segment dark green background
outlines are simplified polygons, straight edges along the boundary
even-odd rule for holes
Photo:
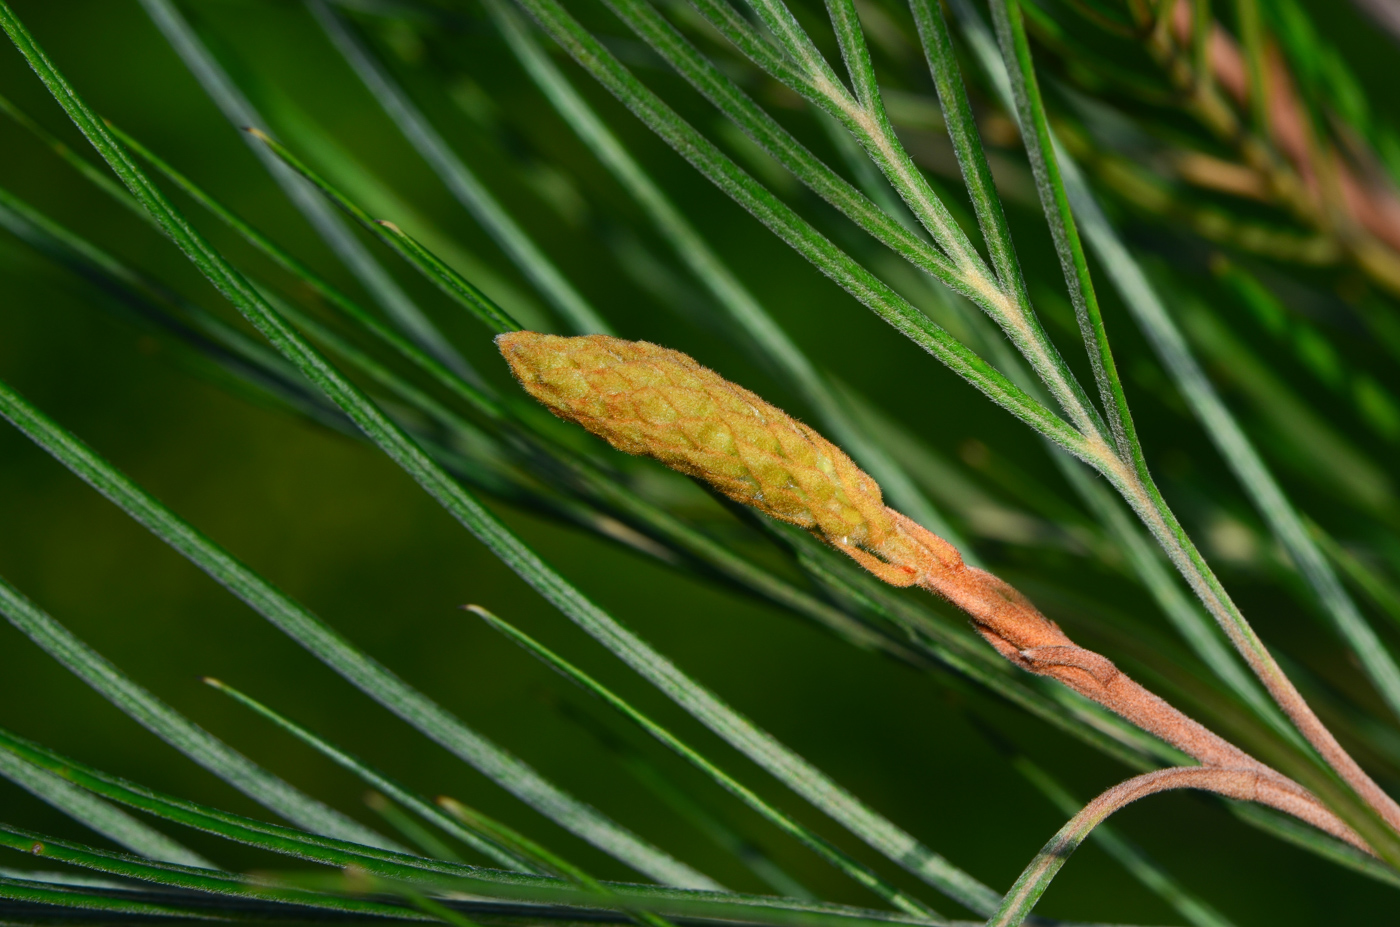
[[[102,297],[7,235],[0,237],[0,375],[199,527],[422,690],[576,795],[734,888],[761,889],[746,871],[639,789],[615,761],[550,706],[551,696],[585,704],[585,697],[456,606],[482,603],[575,660],[797,815],[906,886],[913,883],[726,748],[562,619],[374,449],[251,404],[187,373],[162,347],[102,310]],[[990,885],[1002,890],[1064,819],[999,757],[967,719],[970,709],[991,720],[1085,799],[1126,773],[1097,754],[986,698],[955,695],[935,680],[849,646],[788,616],[570,529],[498,505],[496,510],[555,566],[681,666],[909,831]],[[427,793],[457,795],[608,877],[627,878],[626,870],[552,825],[369,701],[7,427],[0,429],[0,573],[147,687],[268,768],[367,822],[358,782],[197,682],[206,673],[232,682]],[[719,333],[696,327],[622,281],[598,230],[639,219],[634,208],[543,105],[488,31],[458,34],[451,63],[435,51],[437,73],[467,72],[498,101],[498,118],[518,139],[515,153],[481,142],[479,128],[434,94],[423,102],[448,137],[622,334],[678,346],[778,403],[801,410],[790,392]],[[949,454],[970,435],[1055,480],[1030,434],[825,281],[583,80],[578,80],[804,349]],[[330,274],[335,265],[133,1],[15,0],[14,8],[89,102]],[[1255,833],[1201,797],[1159,796],[1119,816],[1118,826],[1239,924],[1383,923],[1396,906],[1393,892]],[[462,245],[525,286],[387,122],[297,4],[202,1],[197,7],[226,42]],[[261,810],[132,723],[8,626],[0,627],[0,724],[95,765],[169,791],[251,814]],[[0,184],[219,312],[226,309],[171,246],[98,194],[11,123],[0,123]],[[1046,915],[1142,923],[1178,922],[1180,918],[1091,845],[1069,864],[1040,907]],[[864,904],[873,900],[654,745],[637,741],[680,781],[825,897]],[[1218,480],[1218,465],[1194,428],[1132,386],[1149,449]],[[1324,632],[1264,579],[1229,578],[1269,639],[1308,640]],[[519,180],[521,159],[547,160],[571,176],[593,204],[586,224],[572,227]],[[383,256],[468,355],[504,387],[504,372],[482,330]],[[11,48],[0,49],[0,89],[82,150],[81,142]],[[1053,579],[1129,610],[1147,607],[1141,591],[1079,560],[1065,559]],[[81,830],[7,784],[0,789],[4,820],[65,836]],[[235,847],[183,833],[178,836],[230,866],[279,865]],[[1393,68],[1395,47],[1368,33],[1353,64],[1361,71]],[[1131,357],[1144,353],[1127,321],[1111,305],[1110,328]],[[1332,4],[1344,38],[1363,29],[1349,7]],[[1035,253],[1045,234],[1019,214],[1020,238]],[[1014,573],[1016,553],[989,548],[986,556]],[[200,225],[241,259],[247,253],[198,216]],[[714,118],[681,94],[683,109],[705,127]],[[675,88],[674,79],[643,71],[654,86]]]

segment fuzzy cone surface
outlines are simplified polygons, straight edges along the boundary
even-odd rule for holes
[[[524,389],[559,417],[577,423],[625,453],[652,457],[672,468],[704,480],[729,497],[782,520],[809,529],[837,547],[871,553],[888,562],[889,546],[902,540],[893,517],[885,505],[878,484],[837,447],[814,430],[683,353],[653,344],[600,335],[565,337],[522,331],[497,336],[497,345]]]

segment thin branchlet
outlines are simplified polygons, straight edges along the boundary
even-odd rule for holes
[[[1052,678],[1180,749],[1208,769],[1233,771],[1228,796],[1240,797],[1239,781],[1249,780],[1248,797],[1294,816],[1370,853],[1367,842],[1305,788],[1259,761],[1147,690],[1099,653],[1080,647],[1014,587],[987,571],[968,566],[955,546],[885,504],[878,484],[835,445],[808,426],[679,351],[608,336],[564,337],[516,331],[498,337],[496,343],[525,390],[561,418],[578,423],[623,452],[649,457],[706,482],[730,498],[805,529],[851,557],[877,577],[895,586],[918,586],[951,602],[969,615],[976,630],[1007,660],[1030,672]],[[1204,789],[1221,777],[1197,777]]]

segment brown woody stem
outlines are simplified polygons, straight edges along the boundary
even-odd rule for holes
[[[1102,655],[1078,646],[1014,587],[989,572],[965,565],[956,548],[904,516],[891,511],[901,532],[920,550],[914,583],[962,608],[972,619],[976,630],[1009,661],[1030,672],[1053,678],[1195,758],[1203,766],[1161,771],[1195,775],[1181,780],[1219,785],[1163,785],[1158,788],[1194,787],[1270,805],[1374,855],[1374,851],[1353,829],[1302,786],[1244,752],[1139,684]],[[1128,781],[1140,789],[1160,781],[1153,774]],[[1096,802],[1118,793],[1112,789]]]
[[[1279,782],[1260,769],[1202,767],[1175,767],[1147,773],[1122,782],[1096,797],[1059,830],[1023,872],[1004,899],[1001,908],[987,921],[987,927],[1013,927],[1022,923],[1058,871],[1093,829],[1110,815],[1138,799],[1163,791],[1188,788],[1208,791],[1234,799],[1265,804],[1299,817],[1365,849],[1369,849],[1352,833],[1348,836],[1334,832],[1308,817],[1309,809],[1298,807],[1293,791],[1280,788]]]

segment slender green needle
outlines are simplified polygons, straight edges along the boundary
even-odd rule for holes
[[[293,889],[260,886],[237,874],[201,868],[158,863],[136,857],[105,851],[0,824],[0,845],[24,852],[39,858],[55,860],[112,875],[182,889],[274,901],[324,910],[394,917],[402,915],[402,909],[376,902]]]
[[[149,216],[137,200],[109,175],[75,152],[7,98],[0,94],[0,110],[46,145],[88,181],[103,190],[119,203],[144,221],[149,222]]]
[[[999,194],[996,189],[967,96],[966,90],[941,9],[927,0],[912,0],[910,6],[936,87],[945,122],[968,191],[1002,288],[1024,306],[1029,302]]]
[[[492,840],[462,826],[439,810],[429,801],[369,766],[357,758],[235,688],[219,680],[206,677],[203,681],[287,732],[354,774],[367,784],[503,866],[528,872],[537,871],[529,862]]]
[[[1329,416],[1303,398],[1286,377],[1274,372],[1248,341],[1236,334],[1218,313],[1186,295],[1174,300],[1177,317],[1193,347],[1226,387],[1247,399],[1267,426],[1287,445],[1297,469],[1304,471],[1318,488],[1345,501],[1360,513],[1395,528],[1400,525],[1400,497],[1383,461],[1374,459],[1339,431]]]
[[[263,144],[287,165],[363,226],[387,244],[445,294],[465,308],[498,333],[519,330],[520,326],[475,286],[391,222],[374,218],[339,191],[288,149],[259,129],[248,129],[249,134]]]
[[[0,751],[0,774],[22,788],[96,832],[134,853],[148,858],[192,867],[212,869],[216,867],[205,858],[109,803],[77,787],[66,780],[7,751]]]
[[[328,37],[400,130],[458,201],[470,212],[510,258],[578,334],[613,333],[607,323],[532,240],[455,153],[351,27],[322,0],[307,0],[307,5]]]
[[[1229,802],[1228,807],[1237,818],[1271,836],[1289,843],[1345,868],[1394,888],[1400,888],[1400,871],[1344,842],[1332,837],[1277,811],[1253,803]]]
[[[531,859],[544,871],[564,878],[614,904],[618,904],[631,915],[637,923],[651,927],[670,927],[669,921],[649,911],[632,908],[600,882],[582,869],[509,827],[450,797],[440,796],[437,803],[450,815],[468,826],[489,834],[524,857]]]
[[[1396,624],[1400,626],[1400,591],[1380,573],[1350,551],[1313,521],[1305,518],[1307,527],[1313,539],[1355,586],[1359,588]]]
[[[464,915],[425,895],[406,887],[398,887],[397,892],[416,908],[435,919],[456,927],[478,927],[477,923]],[[394,890],[391,883],[390,890]]]
[[[126,676],[121,670],[93,650],[29,600],[4,579],[0,577],[0,611],[21,632],[137,722],[223,780],[286,819],[315,832],[373,846],[389,847],[393,844],[367,828],[309,796],[265,770],[189,720]]]
[[[0,383],[0,413],[76,473],[324,662],[431,738],[558,823],[644,870],[651,869],[660,876],[708,887],[714,883],[633,836],[585,804],[559,790],[524,763],[474,731],[356,648],[301,606],[228,554],[31,406],[5,385]]]
[[[476,923],[461,913],[406,884],[373,876],[366,873],[354,872],[343,877],[346,887],[361,893],[372,892],[383,895],[397,895],[430,919],[457,927],[477,927]],[[288,878],[289,882],[298,880]]]
[[[200,369],[208,370],[210,364],[254,389],[262,399],[268,399],[326,427],[342,432],[352,429],[350,423],[306,382],[283,358],[215,316],[130,267],[53,220],[0,187],[0,226],[116,298],[102,305],[123,308],[123,318],[173,338]]]
[[[226,920],[224,913],[212,913],[194,908],[143,901],[58,886],[48,883],[0,875],[0,899],[12,902],[42,904],[47,915],[55,907],[108,913],[136,918],[160,918]]]
[[[938,917],[928,906],[887,882],[874,872],[764,800],[685,743],[586,674],[525,634],[484,609],[474,605],[467,608],[560,673],[607,703],[692,764],[782,830],[800,841],[843,873],[901,910],[926,917]]]
[[[474,378],[473,370],[430,320],[320,197],[263,147],[251,141],[253,151],[290,200],[344,264],[400,328],[420,346],[463,376]],[[265,122],[198,37],[172,0],[141,0],[144,9],[232,126],[267,130]]]
[[[523,858],[531,860],[536,871],[570,880],[596,891],[602,891],[601,886],[590,876],[573,864],[505,824],[452,797],[443,795],[436,798],[437,805],[453,819],[475,830],[488,834]]]
[[[1078,229],[1071,209],[1017,0],[1001,0],[991,5],[1020,124],[1032,128],[1024,137],[1044,215],[1047,219],[1080,331],[1119,455],[1132,458],[1143,470],[1142,452],[1114,360]]]
[[[597,907],[598,896],[560,879],[516,872],[512,873],[385,851],[268,824],[173,797],[92,769],[0,729],[0,747],[95,793],[161,817],[273,853],[403,883],[505,900],[518,900]],[[875,927],[879,924],[929,925],[933,922],[907,915],[833,904],[780,898],[610,882],[602,884],[610,893],[626,897],[628,904],[667,914],[782,927]],[[126,873],[106,868],[112,864],[104,857],[94,867],[118,876]],[[346,887],[338,875],[335,884],[339,891]],[[195,870],[198,875],[211,876],[207,871]],[[158,871],[150,865],[142,872]]]
[[[433,377],[439,383],[470,403],[479,411],[498,417],[502,414],[497,404],[488,397],[482,384],[469,380],[417,345],[380,321],[352,298],[250,224],[242,219],[180,172],[121,129],[108,123],[109,130],[135,153],[170,180],[184,192],[260,251],[306,284],[332,307]],[[495,314],[488,325],[494,326]],[[506,318],[503,311],[498,318]]]
[[[371,790],[364,796],[365,804],[427,857],[456,862],[464,862],[456,851],[427,827],[411,816],[383,794]]]
[[[783,870],[759,847],[735,831],[711,809],[705,806],[635,748],[582,712],[564,701],[556,706],[562,715],[589,733],[623,765],[640,783],[724,850],[734,855],[767,884],[785,896],[814,900],[816,896]]]
[[[863,193],[884,213],[895,218],[901,225],[918,233],[921,228],[906,204],[902,201],[876,165],[872,163],[858,143],[839,121],[818,110],[816,115],[828,139],[837,150],[846,166],[856,178],[857,184]]]

